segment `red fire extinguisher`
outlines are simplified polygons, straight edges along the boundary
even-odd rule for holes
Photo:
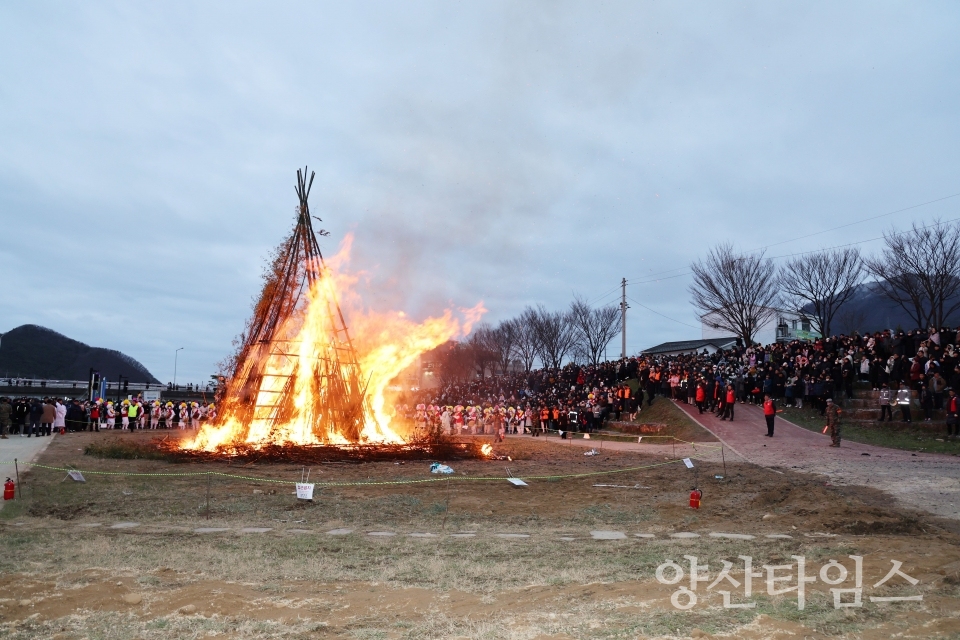
[[[4,485],[4,489],[3,498],[5,501],[14,499],[15,493],[15,485],[13,481],[8,477]]]
[[[702,491],[697,488],[691,490],[689,501],[689,507],[699,510],[702,496]]]

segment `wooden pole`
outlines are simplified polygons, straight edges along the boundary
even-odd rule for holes
[[[208,472],[207,478],[208,480],[206,490],[206,517],[209,521],[210,517],[210,509],[209,500],[210,494],[211,476]]]
[[[19,476],[18,465],[18,461],[15,457],[15,469],[17,481],[17,490],[19,495],[19,499],[23,500],[22,499],[22,491],[21,482]]]
[[[727,473],[725,465],[725,459],[723,447],[721,445],[721,451],[722,459],[723,463],[724,477],[726,477]]]

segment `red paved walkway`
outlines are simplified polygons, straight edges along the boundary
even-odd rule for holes
[[[678,403],[679,407],[698,423],[718,437],[726,446],[748,461],[765,467],[791,469],[802,472],[824,474],[835,484],[872,486],[888,492],[895,496],[906,506],[918,507],[946,517],[960,518],[960,457],[942,454],[916,453],[847,441],[839,448],[830,447],[830,436],[807,430],[789,422],[777,414],[774,438],[765,437],[766,427],[761,408],[752,405],[736,404],[734,422],[720,420],[710,413],[699,414],[695,406]]]
[[[782,414],[778,414],[775,420],[775,431],[773,439],[766,437],[766,424],[761,407],[747,404],[736,404],[734,421],[723,421],[707,411],[700,415],[695,406],[677,403],[682,410],[747,460],[765,466],[792,466],[805,461],[814,456],[819,459],[851,460],[877,456],[883,458],[914,459],[920,457],[934,461],[941,461],[956,464],[960,461],[956,457],[933,454],[913,454],[909,452],[853,442],[844,440],[840,449],[830,447],[831,440],[829,436],[802,428],[784,419]]]

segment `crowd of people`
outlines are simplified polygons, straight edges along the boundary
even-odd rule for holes
[[[839,444],[839,421],[835,400],[853,397],[856,379],[878,392],[881,420],[892,420],[895,406],[903,422],[912,422],[911,401],[917,398],[926,421],[931,421],[937,411],[945,411],[949,437],[960,435],[957,417],[960,401],[954,390],[960,388],[960,350],[957,345],[958,331],[946,328],[832,337],[752,346],[739,345],[725,351],[664,355],[643,355],[587,366],[571,363],[559,369],[550,368],[443,384],[438,388],[418,391],[409,405],[403,397],[396,407],[396,413],[414,421],[418,427],[453,434],[538,434],[548,431],[592,433],[609,420],[632,421],[659,396],[696,406],[699,412],[714,412],[719,418],[734,420],[736,403],[763,405],[767,416],[777,404],[814,407],[836,428],[835,444]],[[193,429],[216,418],[215,404],[147,402],[137,398],[120,402],[46,399],[24,399],[0,399],[0,437],[6,438],[11,428],[22,436],[47,436],[53,432],[110,429]]]
[[[957,331],[946,328],[877,333],[748,346],[739,345],[725,351],[669,355],[642,355],[592,366],[567,365],[561,369],[548,369],[445,384],[417,393],[415,419],[419,425],[452,433],[518,433],[550,430],[591,432],[610,420],[632,419],[659,396],[694,405],[701,412],[712,411],[722,419],[734,419],[736,402],[763,405],[767,415],[776,404],[815,407],[835,431],[835,445],[840,442],[839,411],[834,400],[854,397],[854,382],[860,380],[878,393],[882,419],[892,420],[892,407],[898,407],[902,422],[912,422],[911,399],[918,399],[926,421],[931,421],[936,411],[945,410],[949,437],[958,436],[957,408],[960,403],[953,389],[960,389],[960,349],[956,346]],[[636,390],[626,381],[636,379]]]
[[[216,417],[216,404],[205,405],[195,402],[179,402],[145,401],[140,398],[127,399],[117,403],[100,399],[89,401],[48,398],[43,399],[22,397],[13,399],[0,398],[0,439],[6,439],[12,434],[27,437],[49,436],[54,432],[97,431],[115,429],[127,430],[146,429],[198,429],[203,421],[213,421]]]

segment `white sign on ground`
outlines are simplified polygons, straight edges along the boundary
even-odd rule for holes
[[[312,501],[313,497],[313,493],[315,485],[311,483],[296,483],[296,493],[298,499],[308,500]]]

